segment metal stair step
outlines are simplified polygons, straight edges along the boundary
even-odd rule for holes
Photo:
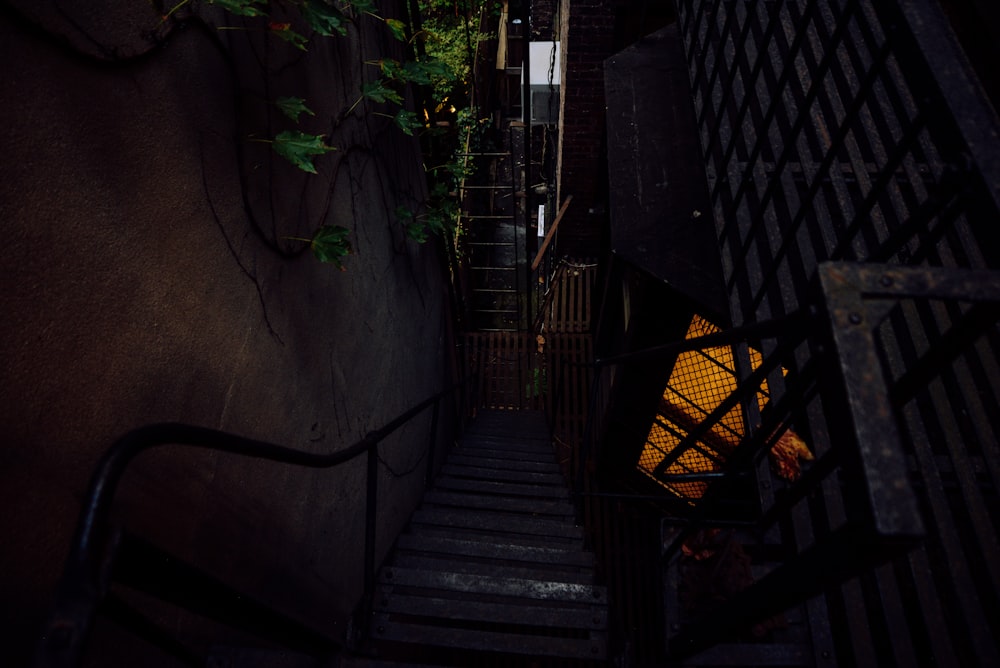
[[[485,511],[465,511],[434,508],[435,509],[417,509],[410,520],[413,525],[432,525],[491,531],[501,535],[512,534],[523,534],[562,538],[583,539],[583,529],[565,521],[530,518],[509,513],[496,513]]]
[[[559,547],[490,542],[465,538],[455,538],[408,534],[402,534],[397,541],[397,550],[417,550],[453,556],[463,556],[501,560],[507,562],[544,563],[557,563],[588,568],[592,568],[594,564],[593,553]]]
[[[453,477],[441,474],[435,481],[436,488],[460,491],[467,491],[510,496],[535,497],[565,500],[569,500],[569,493],[564,487],[527,485],[508,482],[496,482]]]
[[[465,528],[429,525],[410,525],[408,534],[418,538],[445,538],[478,543],[489,546],[506,546],[547,548],[562,551],[583,551],[583,538],[578,538],[573,539],[548,536],[541,536],[520,534],[516,535],[498,535],[494,532],[483,532]]]
[[[587,659],[603,659],[606,655],[606,640],[603,634],[594,634],[594,638],[568,638],[465,629],[413,624],[403,624],[390,621],[386,614],[376,616],[374,638],[406,643],[524,655]]]
[[[458,478],[467,478],[480,480],[521,483],[536,485],[565,487],[565,480],[561,473],[543,473],[519,471],[473,466],[464,466],[447,463],[442,467],[441,474]]]
[[[489,509],[493,510],[528,514],[535,516],[551,516],[576,517],[575,508],[569,503],[565,501],[542,500],[520,497],[506,497],[439,490],[431,490],[425,493],[423,501],[425,505],[448,506],[462,508]]]
[[[430,571],[405,568],[389,567],[381,570],[378,582],[383,585],[405,586],[423,589],[465,593],[474,596],[484,595],[505,597],[509,599],[522,599],[545,600],[578,603],[607,604],[606,588],[593,585],[521,578],[508,578],[484,575]]]
[[[600,630],[607,626],[607,606],[593,606],[581,604],[575,606],[565,605],[542,606],[534,605],[528,608],[522,605],[399,594],[391,587],[384,587],[379,589],[375,599],[376,611],[411,617],[435,618],[452,620],[490,622],[500,624],[530,624],[537,627]]]
[[[560,474],[561,470],[559,466],[554,460],[550,461],[532,461],[521,458],[495,458],[487,456],[480,452],[469,453],[457,451],[448,456],[448,463],[460,466],[471,466],[483,468],[493,468],[505,470],[540,473],[551,473]]]
[[[798,666],[804,667],[816,665],[811,647],[805,643],[723,643],[715,646],[681,661],[678,665],[703,667],[714,666]]]
[[[543,411],[535,410],[510,410],[482,409],[477,414],[471,426],[480,427],[491,425],[500,425],[510,428],[515,428],[525,431],[547,429],[547,421]]]
[[[553,449],[549,441],[529,441],[514,438],[506,439],[495,438],[487,439],[463,437],[459,447],[463,449],[485,449],[553,456]]]
[[[541,564],[533,564],[505,565],[494,560],[484,561],[476,561],[469,559],[456,559],[446,555],[432,555],[418,554],[408,551],[398,551],[393,559],[393,568],[405,568],[508,578],[533,579],[544,579],[549,581],[571,583],[586,585],[593,582],[593,573],[574,565],[563,564],[555,561]]]
[[[552,464],[556,463],[555,455],[551,448],[546,451],[531,452],[517,451],[508,451],[491,447],[464,447],[461,443],[449,456],[449,458],[456,456],[500,460],[538,463],[543,464]]]

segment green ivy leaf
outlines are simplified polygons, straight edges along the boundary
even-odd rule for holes
[[[344,37],[347,33],[347,18],[341,11],[321,0],[306,0],[301,9],[302,17],[310,27],[318,33],[325,36],[332,36],[336,33]]]
[[[313,161],[313,156],[322,155],[337,149],[324,144],[322,135],[312,135],[297,131],[284,131],[275,136],[271,146],[278,154],[285,158],[304,171],[315,174],[317,173]]]
[[[393,36],[398,40],[403,42],[407,42],[406,33],[406,25],[402,20],[388,18],[390,19],[385,19],[385,22]]]
[[[352,7],[357,11],[363,13],[377,14],[377,7],[374,0],[348,0],[345,4]]]
[[[275,105],[288,117],[298,124],[299,115],[304,113],[311,116],[315,116],[314,112],[305,106],[304,99],[297,97],[280,97],[275,100]]]
[[[404,76],[407,80],[420,85],[431,85],[438,81],[454,81],[456,77],[450,66],[442,60],[430,57],[417,61],[409,61],[403,66]]]
[[[362,85],[361,90],[363,96],[377,103],[382,103],[389,101],[402,105],[403,101],[402,98],[398,92],[386,86],[384,80],[377,80],[372,82]]]
[[[289,43],[300,50],[306,51],[307,38],[291,29],[291,23],[282,23],[270,22],[268,25],[269,30],[277,37]]]
[[[423,124],[419,121],[416,113],[411,111],[400,109],[393,118],[394,123],[406,134],[410,136],[414,136],[414,130],[422,128]]]
[[[425,225],[418,223],[408,223],[405,228],[406,235],[411,239],[420,243],[424,243],[429,239]]]
[[[394,210],[396,217],[401,221],[412,222],[414,218],[413,212],[408,208],[399,204]]]
[[[344,270],[342,258],[351,253],[351,247],[348,238],[350,230],[338,225],[327,225],[318,229],[314,235],[310,244],[311,249],[315,257],[322,262],[335,264],[339,269]]]
[[[264,0],[208,0],[209,4],[217,5],[229,12],[238,15],[252,17],[263,16],[267,13],[263,10],[267,2]]]
[[[386,79],[393,80],[406,80],[406,75],[405,68],[399,61],[392,59],[380,59],[378,62],[381,72]]]

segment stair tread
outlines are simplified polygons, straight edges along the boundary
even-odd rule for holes
[[[513,482],[537,485],[565,487],[565,481],[561,473],[542,473],[526,471],[514,471],[501,469],[458,465],[449,462],[442,467],[441,474],[453,477],[502,482]]]
[[[433,489],[425,493],[423,503],[428,504],[447,507],[488,509],[528,514],[534,516],[575,517],[576,513],[575,509],[568,501],[544,500],[520,497],[507,497]]]
[[[466,435],[460,441],[459,448],[463,450],[487,449],[511,452],[516,452],[553,456],[553,449],[551,443],[547,440],[529,440],[521,438],[485,438]]]
[[[435,480],[435,486],[439,488],[454,490],[492,493],[502,495],[530,497],[541,497],[555,499],[568,500],[569,494],[565,487],[527,485],[508,482],[499,482],[465,479],[442,475]]]
[[[551,461],[533,461],[518,457],[503,458],[499,457],[491,457],[480,454],[455,451],[447,458],[447,463],[451,465],[498,469],[502,470],[540,473],[561,474],[561,469],[553,457]]]
[[[583,529],[564,519],[533,518],[517,514],[482,510],[435,508],[416,510],[411,519],[412,524],[427,524],[495,531],[502,535],[523,534],[567,538],[583,538]]]
[[[703,666],[765,665],[770,666],[814,666],[814,658],[811,646],[805,643],[723,643],[707,649],[684,660],[680,665]]]
[[[604,587],[588,584],[581,584],[521,578],[508,578],[483,575],[429,571],[417,569],[389,567],[380,572],[379,582],[383,584],[402,585],[427,589],[447,591],[472,595],[490,595],[518,599],[529,599],[598,604],[606,604],[606,591]]]
[[[547,581],[579,584],[583,585],[592,584],[593,574],[574,564],[563,564],[556,561],[538,564],[523,563],[514,565],[502,564],[495,560],[484,561],[458,560],[446,555],[428,555],[409,552],[395,554],[392,567],[489,576],[507,578],[534,579],[543,579]]]
[[[573,658],[600,659],[606,657],[606,641],[603,634],[596,634],[591,638],[570,638],[476,630],[392,622],[384,615],[377,615],[374,626],[376,638],[400,642],[455,648],[479,650],[512,654]]]
[[[583,529],[575,524],[577,514],[552,444],[544,414],[539,411],[482,410],[444,463],[432,489],[425,492],[421,507],[414,512],[406,532],[398,537],[388,565],[379,571],[371,639],[392,658],[434,660],[442,650],[425,651],[432,648],[535,657],[557,657],[600,661],[606,659],[607,589],[593,584],[595,556],[583,549]]]
[[[523,605],[408,595],[395,592],[391,588],[380,588],[375,600],[376,611],[412,617],[424,617],[468,621],[481,621],[502,624],[523,624],[527,622],[538,627],[603,630],[607,622],[607,608],[603,606],[569,605],[555,606],[534,606],[527,610]]]
[[[564,564],[585,567],[593,567],[594,561],[592,553],[579,550],[533,545],[521,545],[446,537],[405,534],[398,539],[397,549],[418,550],[456,556],[465,556],[495,559],[507,562],[543,563],[557,561]]]
[[[464,446],[460,443],[452,452],[450,456],[472,457],[481,458],[522,462],[532,462],[542,464],[558,464],[554,453],[551,449],[534,451],[509,451],[493,444],[477,446]]]

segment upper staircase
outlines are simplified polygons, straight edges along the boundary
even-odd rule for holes
[[[584,537],[552,447],[543,413],[534,411],[481,411],[454,450],[379,573],[370,626],[370,641],[358,656],[343,660],[342,665],[384,665],[383,661],[401,661],[421,665],[587,665],[607,659],[607,589],[595,584],[593,555],[584,549]]]

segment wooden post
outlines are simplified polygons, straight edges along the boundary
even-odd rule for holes
[[[539,265],[543,256],[551,242],[558,225],[572,200],[573,196],[569,195],[560,208],[548,231],[541,247],[538,251],[535,258],[532,263],[531,270],[535,271]]]

